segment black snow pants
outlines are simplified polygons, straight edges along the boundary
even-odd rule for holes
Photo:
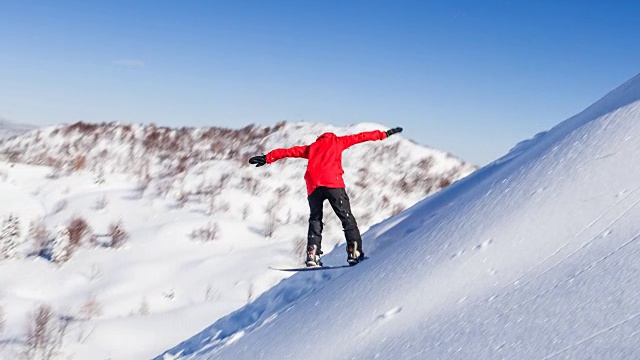
[[[307,246],[311,246],[316,245],[318,249],[321,249],[322,234],[323,226],[323,204],[325,200],[328,200],[332,208],[340,220],[344,231],[346,240],[348,244],[357,243],[357,248],[362,254],[362,239],[355,219],[351,211],[350,202],[347,194],[345,188],[336,188],[318,187],[308,197],[310,212]]]

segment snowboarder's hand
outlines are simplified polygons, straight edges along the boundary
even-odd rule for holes
[[[252,164],[256,164],[256,167],[258,167],[262,166],[266,164],[266,155],[260,155],[258,156],[254,156],[250,158],[249,163]]]
[[[387,137],[388,137],[392,135],[397,133],[402,132],[403,128],[399,127],[397,127],[386,131]]]

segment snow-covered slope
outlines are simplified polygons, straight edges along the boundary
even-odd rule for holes
[[[32,317],[36,311],[49,308],[54,316],[48,326],[57,358],[90,359],[149,359],[220,318],[245,305],[292,273],[271,271],[269,265],[301,265],[308,215],[304,179],[304,159],[288,159],[260,169],[247,165],[247,157],[274,148],[312,141],[325,130],[343,134],[383,127],[375,124],[360,124],[347,128],[305,123],[279,124],[272,127],[248,127],[240,130],[218,129],[171,129],[125,124],[78,124],[41,129],[0,143],[0,153],[8,161],[0,161],[0,307],[0,359],[17,358],[29,345],[26,329],[34,325]],[[400,134],[384,141],[356,145],[345,152],[344,163],[353,209],[363,231],[474,170],[471,166],[444,153],[412,143]],[[90,228],[66,262],[53,260],[60,228],[71,228],[76,219],[86,221]],[[326,252],[344,241],[340,223],[327,209],[324,246]],[[7,259],[3,254],[6,226],[11,218],[18,219],[17,251]],[[122,246],[112,246],[114,224],[120,224],[130,237]]]
[[[0,140],[9,138],[23,134],[36,128],[35,126],[19,124],[13,123],[0,117]]]
[[[298,359],[302,358],[351,359],[640,359],[640,224],[640,92],[639,75],[582,112],[547,132],[518,145],[511,153],[452,186],[372,228],[363,238],[372,258],[353,268],[294,275],[235,313],[217,321],[197,335],[165,353],[158,359]],[[341,263],[342,250],[327,256],[326,263]]]

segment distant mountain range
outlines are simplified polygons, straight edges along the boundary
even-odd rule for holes
[[[290,159],[257,170],[247,163],[250,156],[267,152],[271,149],[311,143],[322,133],[329,131],[342,135],[377,129],[386,129],[385,125],[364,123],[342,128],[325,124],[300,122],[294,123],[283,122],[270,126],[250,125],[241,129],[209,128],[174,128],[116,123],[100,124],[77,123],[43,128],[0,142],[0,154],[12,161],[29,164],[51,166],[60,174],[89,170],[98,173],[122,173],[136,176],[144,188],[154,189],[166,197],[193,200],[211,193],[247,189],[265,199],[278,192],[280,203],[290,196],[288,189],[295,189],[295,197],[305,196],[303,176],[306,160]],[[473,172],[477,168],[445,152],[417,144],[400,135],[384,141],[359,144],[345,151],[343,159],[347,187],[353,195],[367,200],[372,206],[371,214],[364,215],[364,222],[379,221]]]
[[[37,128],[36,126],[21,124],[17,124],[9,121],[1,117],[0,118],[0,140],[10,138],[15,136],[20,135]]]

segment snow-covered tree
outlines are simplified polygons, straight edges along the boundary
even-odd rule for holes
[[[68,228],[64,227],[60,227],[57,232],[56,236],[53,242],[51,261],[58,263],[63,263],[67,261],[71,256],[72,249],[70,245],[70,233]]]
[[[17,246],[20,241],[20,225],[19,218],[12,214],[3,222],[2,228],[2,232],[0,234],[0,259],[5,259],[16,258],[18,254],[17,250]]]
[[[205,226],[201,228],[194,230],[190,235],[191,239],[206,242],[214,241],[218,239],[220,235],[220,228],[217,222],[210,222]]]

